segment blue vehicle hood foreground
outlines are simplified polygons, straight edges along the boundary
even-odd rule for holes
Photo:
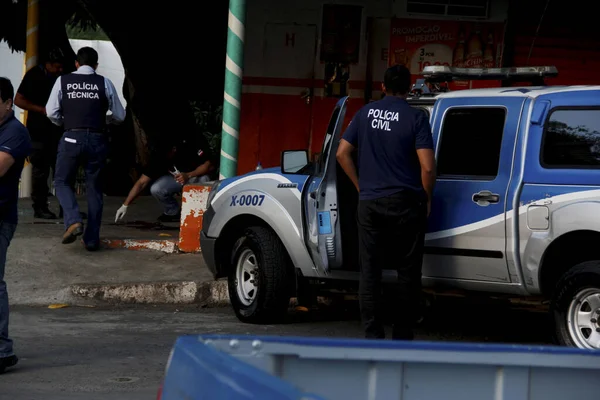
[[[168,366],[163,388],[163,400],[204,399],[262,399],[332,400],[367,399],[462,400],[466,399],[489,400],[543,399],[555,400],[579,397],[597,398],[597,378],[600,371],[600,351],[558,347],[412,342],[318,339],[278,337],[224,336],[185,336],[177,340]]]

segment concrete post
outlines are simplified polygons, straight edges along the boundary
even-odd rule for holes
[[[39,37],[38,33],[39,25],[39,5],[38,0],[28,0],[26,43],[26,50],[24,66],[24,73],[34,66],[38,64],[38,55]],[[30,161],[26,160],[21,177],[20,188],[20,197],[30,197],[32,188],[32,167]],[[24,124],[27,120],[28,112],[24,111],[23,120]]]
[[[237,174],[237,166],[241,112],[242,81],[243,73],[244,47],[246,4],[246,0],[230,0],[229,9],[225,84],[224,97],[222,135],[220,158],[220,179],[232,177]]]

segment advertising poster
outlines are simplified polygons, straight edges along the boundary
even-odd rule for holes
[[[394,65],[399,64],[407,66],[413,75],[413,80],[418,78],[420,73],[425,66],[438,65],[471,68],[483,68],[501,67],[504,30],[504,23],[494,23],[438,20],[392,19],[391,28],[389,64]],[[469,86],[469,82],[455,82],[455,86]]]

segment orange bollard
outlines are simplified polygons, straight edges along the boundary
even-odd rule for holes
[[[207,207],[207,203],[208,197],[211,187],[210,185],[194,184],[184,186],[182,194],[182,203],[181,212],[180,231],[178,248],[182,252],[192,253],[201,251],[200,244],[200,233],[202,225],[203,214]]]

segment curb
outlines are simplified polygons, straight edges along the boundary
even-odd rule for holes
[[[114,304],[198,304],[204,307],[221,307],[230,306],[227,280],[218,281],[202,282],[188,281],[170,282],[127,283],[119,284],[78,284],[69,286],[61,296],[66,303],[77,304],[103,303]],[[331,298],[318,296],[316,300],[319,306],[331,306]],[[290,308],[298,305],[296,298],[290,298]]]
[[[129,304],[197,304],[215,307],[230,305],[226,281],[199,282],[188,281],[186,282],[160,282],[113,284],[83,284],[71,285],[68,290],[74,298],[112,303]]]

